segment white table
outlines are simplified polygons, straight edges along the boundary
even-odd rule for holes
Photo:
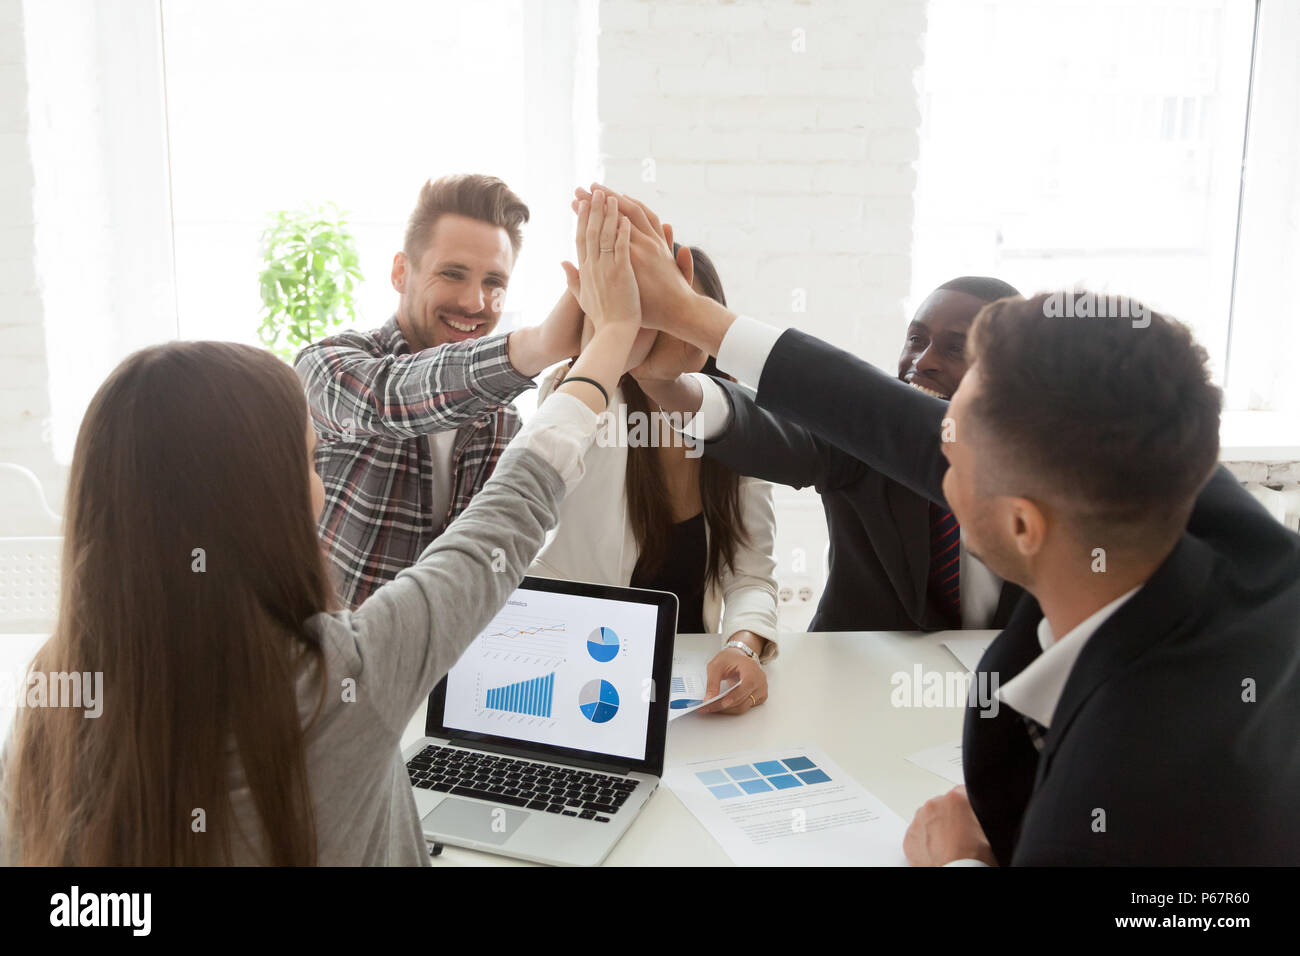
[[[924,635],[913,632],[852,632],[782,635],[780,658],[768,667],[769,700],[742,716],[692,715],[669,723],[666,766],[738,751],[805,745],[816,746],[909,823],[922,802],[951,788],[952,783],[905,760],[907,755],[961,738],[964,707],[893,707],[891,676],[900,671],[910,675],[918,662],[925,672],[964,672],[960,664],[939,642],[955,633],[970,636],[981,632],[965,631]],[[608,858],[606,865],[731,865],[730,859],[673,793],[661,785]],[[434,865],[528,865],[505,857],[448,846]],[[678,651],[718,647],[717,635],[678,635]],[[424,735],[424,708],[414,716],[401,740],[403,747]]]
[[[769,701],[742,716],[692,715],[669,723],[666,766],[738,751],[805,745],[816,746],[908,822],[924,800],[950,789],[950,782],[905,760],[908,754],[960,739],[964,711],[961,706],[896,708],[891,704],[892,674],[910,674],[918,662],[925,672],[961,672],[961,665],[938,643],[954,632],[921,635],[911,631],[782,635],[780,658],[768,667]],[[661,786],[608,858],[607,865],[731,865],[727,856],[672,792]],[[0,670],[16,682],[47,635],[0,635]],[[526,865],[509,858],[448,846],[436,865]],[[717,635],[679,635],[676,648],[683,651],[717,648]],[[402,738],[402,747],[424,735],[425,712],[423,706],[412,718]],[[14,711],[7,700],[0,703],[0,740],[7,736]]]

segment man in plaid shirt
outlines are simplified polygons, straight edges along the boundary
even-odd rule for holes
[[[491,474],[504,449],[521,425],[510,404],[544,369],[579,352],[582,313],[567,290],[542,325],[491,336],[499,320],[506,286],[521,244],[521,225],[528,220],[528,209],[499,178],[459,174],[426,183],[408,225],[403,249],[394,256],[392,284],[400,296],[396,314],[378,330],[341,332],[300,352],[294,366],[304,385],[318,441],[314,464],[324,483],[326,502],[319,524],[343,603],[352,609],[416,559],[465,507]]]

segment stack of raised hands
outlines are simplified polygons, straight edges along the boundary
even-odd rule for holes
[[[562,387],[600,413],[622,374],[629,373],[667,410],[662,398],[677,400],[673,386],[684,373],[699,371],[735,315],[691,287],[694,273],[691,251],[684,246],[674,252],[672,226],[661,223],[655,213],[635,199],[593,183],[591,191],[578,187],[571,206],[578,215],[575,239],[577,263],[563,262],[568,287],[544,323],[510,333],[510,363],[526,375],[534,375],[564,357],[579,354]],[[583,315],[591,323],[583,332]],[[689,402],[676,410],[692,410]]]
[[[637,279],[630,260],[631,221],[620,214],[617,199],[612,196],[598,195],[580,203],[576,239],[578,264],[563,263],[572,295],[594,328],[594,332],[557,390],[567,392],[583,401],[597,413],[603,412],[638,343],[647,352],[652,340],[642,329],[642,314]]]
[[[583,343],[581,357],[564,378],[571,386],[580,364],[601,339],[602,329],[634,307],[640,326],[627,352],[621,372],[631,375],[651,399],[665,411],[696,412],[699,408],[699,386],[686,374],[700,371],[708,359],[708,337],[715,334],[719,341],[733,315],[715,301],[693,287],[694,261],[689,247],[674,248],[673,229],[639,201],[594,183],[590,191],[578,187],[572,206],[577,215],[576,236],[577,264],[563,262],[569,293],[591,321],[595,333]],[[729,645],[709,661],[706,677],[708,698],[719,694],[723,679],[733,682],[727,697],[705,706],[704,711],[740,715],[768,698],[766,677],[758,658]],[[728,636],[762,650],[763,638],[743,630]]]
[[[577,235],[579,266],[564,262],[570,292],[588,312],[583,297],[584,258],[590,254],[593,223],[614,216],[622,223],[628,223],[627,258],[631,268],[638,297],[642,330],[635,340],[625,368],[653,398],[672,395],[666,388],[683,374],[700,370],[707,360],[713,331],[719,341],[732,316],[729,311],[693,288],[693,259],[686,245],[674,250],[673,228],[640,201],[595,183],[590,190],[578,188],[571,206],[578,213]]]

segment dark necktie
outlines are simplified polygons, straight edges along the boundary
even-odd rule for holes
[[[928,592],[938,604],[954,627],[960,627],[960,580],[959,576],[960,540],[960,528],[952,512],[932,502],[930,508],[931,554],[928,584]]]
[[[1044,744],[1044,739],[1048,729],[1033,719],[1023,715],[1020,718],[1024,724],[1031,740],[1036,749],[1042,751]]]

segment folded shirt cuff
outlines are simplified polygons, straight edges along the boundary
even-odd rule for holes
[[[502,404],[510,402],[521,393],[538,385],[533,377],[528,376],[517,370],[509,360],[508,343],[510,332],[503,335],[491,335],[475,342],[467,381],[470,389],[483,398]]]
[[[785,330],[764,323],[745,315],[738,315],[724,336],[717,354],[717,364],[720,369],[756,389],[760,381],[763,368],[772,349]]]
[[[722,388],[711,375],[696,372],[688,375],[701,389],[702,399],[700,408],[679,431],[684,434],[702,441],[713,441],[725,433],[730,426],[731,410],[730,402]]]

